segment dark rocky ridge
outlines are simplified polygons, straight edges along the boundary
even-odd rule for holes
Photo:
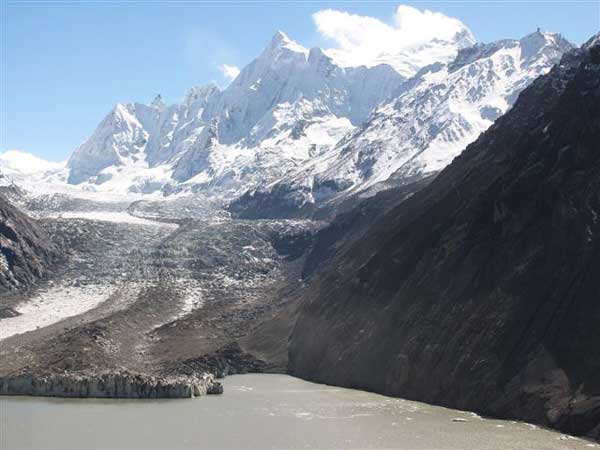
[[[266,191],[254,190],[248,191],[238,198],[233,200],[228,206],[229,212],[235,217],[242,219],[252,219],[273,218],[277,219],[284,218],[296,218],[311,217],[318,211],[318,207],[313,203],[307,203],[303,200],[302,196],[291,187],[283,185],[277,185],[270,191]]]
[[[239,219],[254,220],[266,218],[271,219],[287,219],[310,218],[316,220],[334,221],[347,213],[353,214],[353,210],[363,208],[365,204],[381,204],[381,200],[367,201],[382,193],[389,196],[388,191],[396,190],[402,198],[412,195],[430,182],[434,175],[418,176],[411,179],[403,179],[394,175],[387,180],[376,185],[372,189],[375,194],[368,190],[359,194],[334,196],[328,202],[306,203],[302,191],[284,184],[276,184],[271,191],[251,190],[230,202],[226,209],[234,216]],[[342,192],[349,186],[334,186],[330,185],[324,188],[331,192]],[[317,190],[314,185],[311,189],[306,188],[306,192]]]
[[[14,207],[4,196],[0,193],[0,293],[27,288],[43,276],[47,275],[52,268],[61,258],[61,250],[51,239],[47,232],[35,221]]]
[[[427,187],[382,216],[363,236],[338,254],[331,268],[320,276],[305,293],[289,343],[289,371],[294,375],[319,382],[354,387],[505,418],[514,418],[553,427],[576,434],[600,436],[600,222],[600,40],[598,36],[586,46],[565,56],[561,64],[521,93],[515,107],[470,146]]]

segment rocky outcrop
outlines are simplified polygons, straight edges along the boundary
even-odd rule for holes
[[[166,373],[182,374],[211,373],[218,378],[223,378],[230,375],[253,373],[261,373],[266,371],[267,367],[265,362],[242,350],[237,342],[233,342],[212,353],[176,362],[166,369]]]
[[[30,372],[25,372],[0,378],[0,395],[23,395],[71,397],[118,398],[188,398],[210,394],[221,394],[223,390],[222,385],[214,380],[213,375],[206,373],[200,376],[169,376],[163,377],[132,373],[127,371],[118,371],[98,374],[78,373],[72,373],[34,374]]]
[[[297,188],[281,184],[276,184],[271,190],[265,191],[259,189],[247,191],[239,197],[233,200],[228,206],[228,210],[235,218],[254,220],[254,219],[269,218],[277,219],[311,217],[317,209],[317,205],[307,201],[302,190]]]
[[[600,147],[600,39],[596,37],[581,49],[568,53],[548,75],[539,78],[521,94],[514,108],[471,145],[428,186],[390,211],[337,255],[327,271],[318,277],[305,295],[289,343],[289,369],[291,374],[319,382],[359,388],[500,417],[526,420],[577,434],[597,434],[600,421],[600,277]]]
[[[28,287],[40,278],[48,274],[54,265],[60,261],[62,254],[58,246],[54,244],[46,231],[35,221],[14,207],[5,197],[0,194],[0,293]]]

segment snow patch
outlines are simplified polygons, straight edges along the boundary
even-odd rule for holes
[[[80,287],[65,286],[61,285],[51,287],[39,293],[32,299],[19,305],[14,309],[21,315],[0,320],[0,340],[12,336],[48,326],[58,322],[66,318],[78,315],[92,309],[108,299],[115,289],[111,286],[101,285],[91,285]]]

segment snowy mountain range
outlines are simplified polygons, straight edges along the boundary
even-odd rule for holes
[[[549,70],[572,45],[558,35],[539,31],[518,40],[505,40],[487,44],[476,44],[470,30],[461,28],[452,39],[436,39],[399,54],[385,53],[366,66],[351,66],[330,51],[304,48],[281,32],[275,34],[266,48],[223,90],[213,84],[192,88],[181,103],[167,106],[159,95],[151,104],[133,103],[116,105],[81,146],[75,150],[65,167],[53,166],[38,177],[73,191],[136,195],[166,195],[179,192],[200,192],[230,201],[241,197],[248,207],[255,207],[257,199],[299,208],[321,204],[355,194],[368,195],[393,180],[395,184],[440,170],[512,105],[520,91],[536,77]]]
[[[361,126],[380,103],[395,96],[409,75],[413,75],[425,61],[442,58],[446,63],[454,58],[458,50],[474,43],[470,30],[460,29],[453,40],[435,40],[401,55],[381,55],[378,65],[348,67],[318,48],[307,49],[278,31],[260,55],[243,69],[226,89],[221,90],[215,85],[196,87],[190,90],[181,104],[166,106],[158,96],[150,105],[135,103],[116,106],[100,124],[89,139],[76,150],[68,162],[69,184],[86,185],[88,189],[124,189],[144,193],[160,190],[171,192],[193,186],[214,191],[229,197],[235,197],[249,188],[261,186],[280,178],[292,169],[330,149],[346,135]],[[405,63],[399,74],[399,58]]]
[[[327,151],[312,159],[271,185],[249,192],[234,205],[237,212],[252,208],[254,218],[257,210],[309,210],[321,204],[336,203],[354,195],[371,195],[380,189],[415,181],[441,170],[469,144],[473,141],[513,104],[521,91],[536,78],[550,69],[572,45],[557,34],[546,33],[539,30],[519,40],[504,40],[461,49],[455,59],[448,63],[437,63],[424,68],[402,85],[396,97],[386,101],[377,107],[366,123],[346,136]]]
[[[102,184],[124,176],[129,178],[133,188],[146,192],[162,188],[169,182],[202,185],[224,191],[238,189],[282,176],[285,171],[335,143],[344,135],[366,120],[373,109],[399,89],[405,79],[388,65],[383,64],[372,67],[340,68],[318,48],[307,50],[278,31],[261,55],[244,68],[234,81],[223,92],[215,85],[192,88],[182,104],[166,106],[159,97],[149,105],[136,103],[116,106],[100,124],[89,139],[76,150],[68,162],[70,184]]]

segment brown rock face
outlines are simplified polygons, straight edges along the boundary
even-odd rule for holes
[[[513,109],[490,128],[427,187],[387,213],[333,261],[332,267],[316,280],[304,298],[289,345],[290,373],[319,382],[355,387],[496,416],[531,421],[579,434],[598,432],[600,422],[600,46],[597,41],[567,55],[559,65],[524,91]]]
[[[17,209],[4,197],[0,193],[0,293],[20,289],[26,288],[49,272],[54,264],[60,259],[61,253],[57,246],[53,243],[44,229],[35,221]]]

